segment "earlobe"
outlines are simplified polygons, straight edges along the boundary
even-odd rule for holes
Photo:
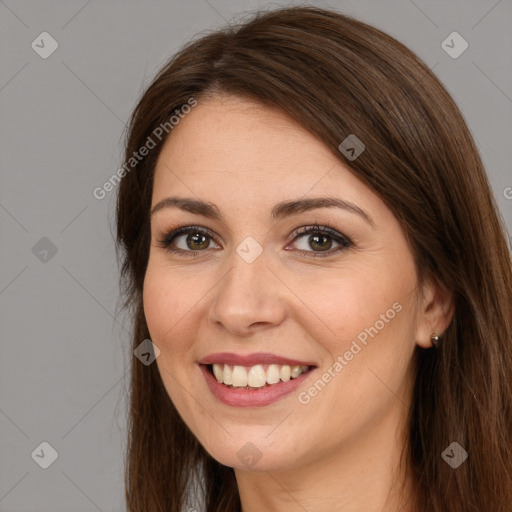
[[[434,347],[437,349],[439,345],[440,341],[440,337],[435,330],[436,329],[433,329],[431,337],[431,341],[432,341]]]
[[[439,346],[442,341],[442,336],[452,321],[455,310],[455,300],[453,292],[433,278],[428,278],[423,286],[416,330],[416,344],[423,348],[430,348]]]

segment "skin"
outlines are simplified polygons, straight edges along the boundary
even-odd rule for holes
[[[215,203],[225,218],[225,223],[173,207],[158,210],[151,218],[152,239],[143,295],[144,309],[152,340],[161,352],[156,361],[168,394],[188,427],[217,462],[234,468],[244,512],[304,510],[357,512],[397,511],[410,497],[410,478],[406,471],[398,471],[413,383],[411,360],[415,346],[430,347],[433,327],[441,335],[453,317],[453,296],[429,279],[420,290],[412,254],[399,223],[388,207],[321,142],[279,111],[226,94],[203,99],[173,130],[159,157],[155,171],[152,207],[168,196],[189,197]],[[218,401],[210,392],[196,362],[210,353],[223,351],[241,353],[268,352],[300,360],[314,361],[317,368],[297,391],[268,406],[250,408],[230,407]],[[349,348],[360,332],[374,325],[396,302],[403,307],[396,314],[307,404],[299,403],[298,394],[308,390]],[[319,208],[274,221],[270,215],[272,207],[281,201],[320,196],[336,197],[356,204],[374,220],[374,227],[358,215],[338,208]],[[199,249],[182,233],[173,244],[190,253],[172,254],[157,243],[174,226],[198,225],[215,233]],[[354,245],[336,252],[337,242],[330,237],[316,246],[308,241],[310,235],[292,236],[298,227],[327,224],[353,241]],[[246,263],[235,250],[248,235],[254,238],[264,251],[253,263]],[[254,466],[248,467],[236,454],[250,441],[262,456]],[[329,257],[309,257],[298,250],[320,253],[332,243]]]

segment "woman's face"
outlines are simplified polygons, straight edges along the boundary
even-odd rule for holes
[[[161,350],[156,362],[168,393],[179,414],[204,447],[220,463],[240,469],[286,469],[312,464],[377,434],[383,439],[393,434],[398,423],[405,421],[412,383],[411,357],[416,343],[427,344],[429,329],[424,320],[413,257],[397,219],[376,194],[359,180],[320,141],[279,112],[232,96],[203,100],[174,128],[160,155],[155,172],[152,208],[158,205],[151,218],[152,239],[143,295],[144,309],[152,341]],[[173,229],[192,226],[189,232],[171,235]],[[199,202],[184,206],[167,198]],[[314,206],[318,198],[332,202]],[[211,374],[214,361],[217,378]],[[160,242],[167,237],[167,248]]]

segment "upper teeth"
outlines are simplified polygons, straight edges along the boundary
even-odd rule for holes
[[[218,382],[235,387],[262,387],[268,384],[275,384],[281,381],[285,382],[297,377],[308,370],[309,366],[301,366],[297,365],[293,366],[285,365],[270,364],[266,370],[263,365],[256,365],[248,368],[241,366],[230,366],[226,364],[213,364],[213,372]]]

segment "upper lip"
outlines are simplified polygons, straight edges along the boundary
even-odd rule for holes
[[[199,359],[199,364],[209,365],[210,364],[225,364],[243,366],[247,367],[262,364],[277,364],[295,366],[317,366],[311,362],[305,361],[301,361],[269,353],[254,353],[244,355],[226,352],[210,354],[200,360]]]

